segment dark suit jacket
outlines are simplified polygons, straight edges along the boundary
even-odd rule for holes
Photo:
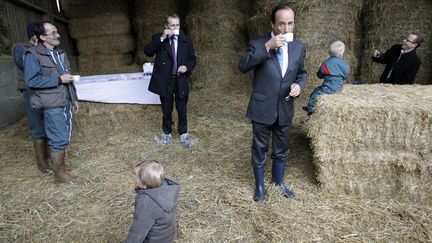
[[[306,54],[306,50],[304,44],[298,40],[288,43],[288,53],[289,57],[287,73],[282,77],[279,63],[276,55],[275,50],[266,51],[265,44],[271,37],[271,33],[257,38],[251,41],[247,50],[241,58],[239,65],[240,71],[245,72],[254,69],[254,76],[253,91],[251,95],[247,112],[247,117],[253,121],[268,125],[274,124],[277,118],[280,125],[286,125],[290,123],[294,114],[294,107],[293,98],[286,102],[285,98],[290,92],[290,84],[297,83],[300,87],[302,91],[307,81],[308,76],[304,68],[304,59]]]
[[[413,84],[415,80],[418,71],[421,64],[420,60],[416,53],[416,50],[403,54],[400,60],[396,63],[402,49],[401,45],[394,45],[383,54],[378,57],[373,57],[374,62],[383,63],[387,64],[383,73],[380,78],[380,83],[405,84]],[[393,67],[393,70],[390,76],[390,78],[388,81],[387,78],[388,74]]]
[[[156,54],[153,72],[149,86],[149,91],[164,97],[168,95],[168,85],[171,80],[170,78],[173,62],[173,55],[168,37],[162,42],[159,40],[163,33],[158,33],[152,36],[152,40],[144,46],[144,52],[146,55],[152,57]],[[196,65],[196,58],[191,40],[181,31],[178,37],[177,60],[177,66],[185,65],[188,71],[184,74],[179,74],[177,79],[178,85],[178,90],[177,94],[181,99],[187,96],[189,92],[189,86],[187,78],[190,74]]]

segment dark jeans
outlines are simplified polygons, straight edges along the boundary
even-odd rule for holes
[[[170,134],[172,131],[172,115],[174,103],[175,100],[176,109],[178,114],[178,130],[179,134],[187,133],[187,107],[188,95],[180,100],[177,95],[178,87],[177,79],[171,79],[171,83],[170,83],[168,95],[165,97],[160,96],[161,105],[163,114],[162,129],[165,134]]]

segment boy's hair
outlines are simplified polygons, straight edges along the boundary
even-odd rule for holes
[[[163,168],[157,161],[153,160],[146,160],[136,165],[135,170],[135,186],[138,188],[146,189],[153,188],[161,186],[163,182],[165,179],[164,170]]]
[[[331,42],[331,44],[329,46],[329,53],[331,56],[335,56],[341,58],[344,54],[345,49],[345,45],[342,41],[338,40]]]

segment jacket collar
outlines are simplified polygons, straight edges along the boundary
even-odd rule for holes
[[[38,54],[43,55],[50,55],[50,53],[49,49],[45,47],[42,43],[38,43],[36,46],[36,50]],[[55,47],[54,50],[56,50],[60,55],[63,54],[64,51],[62,49]]]

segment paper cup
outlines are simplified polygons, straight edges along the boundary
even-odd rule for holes
[[[177,36],[179,35],[179,29],[174,29],[173,32],[174,35]]]
[[[79,81],[80,79],[80,75],[72,75],[72,76],[74,80],[75,81]]]

